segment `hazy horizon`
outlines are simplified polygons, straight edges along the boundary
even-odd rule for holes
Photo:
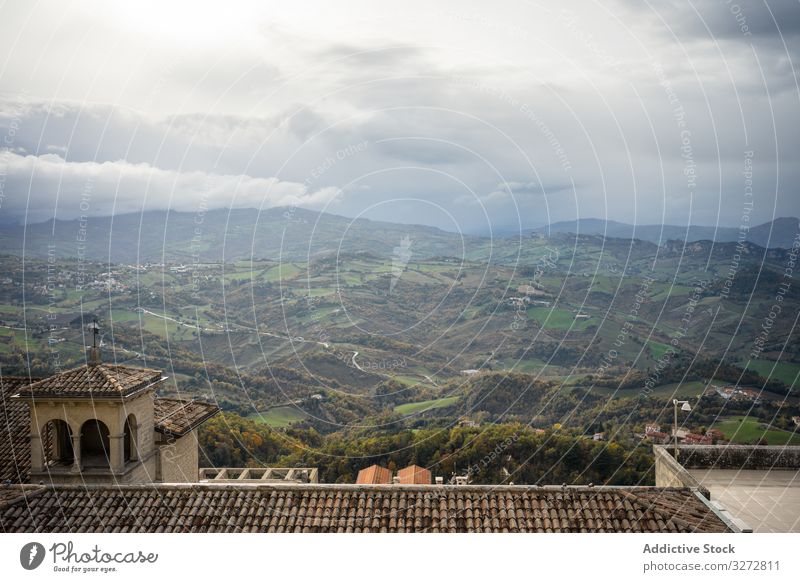
[[[393,217],[375,218],[364,216],[355,217],[332,211],[316,211],[312,209],[302,209],[342,218],[356,220],[361,219],[392,224],[436,228],[445,232],[454,233],[462,233],[474,236],[484,236],[495,232],[495,234],[510,234],[517,231],[513,225],[493,225],[491,230],[460,230],[408,220],[391,219]],[[594,216],[587,216],[524,227],[517,232],[523,232],[541,229],[551,226],[576,222],[600,221],[639,228],[652,227],[701,228],[711,228],[726,229],[739,228],[739,224],[681,224],[659,223],[633,223],[602,218]],[[277,206],[266,209],[259,209],[254,207],[228,208],[216,208],[204,210],[203,214],[213,211],[231,212],[257,210],[260,214],[268,211],[282,213],[291,210],[294,214],[298,208],[293,206]],[[139,212],[135,211],[113,214],[96,215],[92,218],[112,218],[124,216],[138,215],[145,213],[172,212],[182,214],[197,214],[190,211],[173,209],[148,209]],[[53,218],[32,222],[24,222],[9,220],[4,221],[0,220],[0,228],[5,227],[45,224],[52,222]],[[793,220],[800,221],[800,217],[794,216],[777,216],[773,219],[748,225],[749,229],[782,220]],[[68,218],[56,217],[57,221],[80,221],[80,217]]]

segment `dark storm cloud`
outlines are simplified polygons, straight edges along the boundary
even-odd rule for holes
[[[682,0],[667,0],[648,3],[637,0],[625,0],[626,6],[650,17],[665,34],[674,34],[684,39],[692,36],[706,38],[777,37],[794,37],[800,35],[800,11],[796,2],[784,0],[774,0],[767,2],[763,0],[694,0],[690,2]]]
[[[788,90],[797,92],[800,66],[800,4],[794,1],[736,0],[702,0],[691,2],[676,0],[648,4],[631,0],[623,0],[624,6],[639,18],[644,18],[660,37],[671,42],[677,41],[694,59],[701,60],[717,53],[717,73],[720,74],[731,68],[736,75],[737,69],[743,70],[750,79],[740,79],[737,91],[744,92],[758,90],[774,92]]]

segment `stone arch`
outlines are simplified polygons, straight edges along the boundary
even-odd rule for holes
[[[138,450],[139,446],[138,439],[138,424],[134,414],[129,414],[125,421],[124,430],[124,461],[129,462],[138,460]]]
[[[44,424],[41,433],[42,445],[44,453],[44,461],[46,466],[66,466],[71,465],[74,461],[74,454],[72,437],[73,435],[71,428],[67,422],[61,419],[51,419]]]
[[[88,468],[97,467],[102,467],[106,468],[110,466],[110,445],[109,430],[106,424],[97,419],[89,419],[81,426],[81,461],[84,467]]]

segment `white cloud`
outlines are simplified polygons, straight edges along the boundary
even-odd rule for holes
[[[214,174],[195,171],[182,172],[157,168],[145,163],[132,164],[124,161],[102,162],[68,162],[57,154],[21,155],[6,150],[1,160],[5,174],[2,212],[4,216],[25,216],[28,223],[50,218],[69,219],[83,215],[102,215],[147,210],[163,210],[196,211],[201,208],[265,208],[293,205],[317,209],[333,201],[341,192],[336,188],[328,187],[311,190],[302,183],[241,175]]]

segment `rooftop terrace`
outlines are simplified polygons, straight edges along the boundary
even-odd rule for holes
[[[656,486],[683,486],[696,488],[744,531],[765,532],[800,532],[800,447],[727,445],[723,446],[679,446],[678,463],[672,456],[672,448],[656,446]]]

